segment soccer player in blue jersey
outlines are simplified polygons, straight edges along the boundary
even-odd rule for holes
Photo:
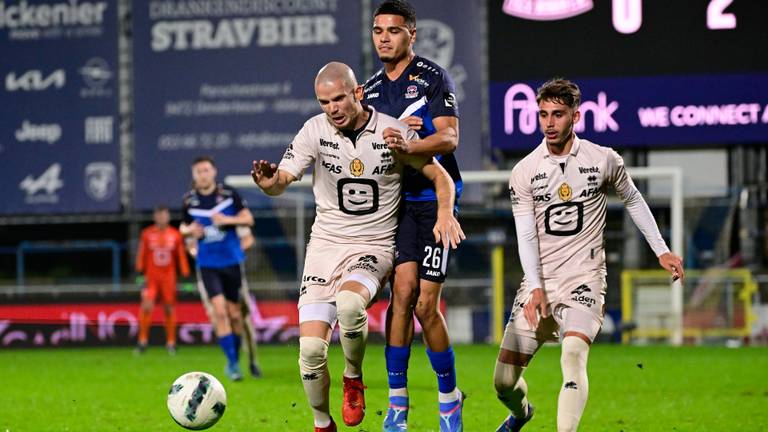
[[[245,258],[236,230],[238,226],[253,226],[253,217],[245,202],[234,188],[216,182],[216,169],[213,159],[203,155],[192,162],[193,189],[186,193],[183,200],[183,222],[180,227],[181,235],[194,237],[198,240],[197,259],[198,279],[202,282],[213,306],[215,330],[219,343],[227,358],[227,364],[225,372],[230,379],[237,381],[243,379],[238,360],[241,341],[242,318],[239,299],[242,278],[241,265]]]
[[[429,359],[437,377],[439,392],[440,431],[462,431],[461,409],[463,396],[456,386],[455,360],[444,318],[439,309],[441,289],[446,277],[449,247],[434,241],[431,231],[436,219],[437,206],[434,187],[425,177],[413,170],[404,175],[404,196],[396,241],[396,263],[392,295],[388,310],[386,360],[389,383],[389,409],[383,425],[383,431],[406,431],[408,413],[407,370],[413,336],[413,313],[422,326]],[[462,182],[454,154],[459,140],[458,110],[453,80],[443,68],[431,61],[415,54],[412,48],[416,38],[416,16],[414,8],[405,1],[389,0],[381,3],[374,13],[372,41],[383,66],[364,86],[363,102],[382,112],[401,119],[417,132],[419,139],[407,140],[396,139],[390,148],[406,154],[435,156],[454,180],[457,200],[462,190]]]

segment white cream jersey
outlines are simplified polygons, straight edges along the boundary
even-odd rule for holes
[[[575,273],[605,272],[604,238],[603,234],[606,222],[607,186],[612,186],[628,208],[633,219],[643,233],[657,256],[669,251],[644,200],[626,171],[623,160],[614,150],[575,137],[569,156],[561,164],[550,155],[544,139],[540,145],[513,168],[509,185],[509,190],[515,217],[534,214],[537,234],[541,272],[545,280]]]
[[[399,129],[403,137],[409,141],[417,136],[407,125],[394,118],[378,112],[371,107],[366,107],[370,112],[370,118],[354,143],[329,122],[325,114],[314,116],[306,122],[286,151],[278,167],[299,179],[310,165],[314,164],[313,181],[313,190],[316,202],[316,218],[311,231],[311,237],[338,243],[366,244],[389,247],[393,246],[401,197],[403,163],[419,169],[427,162],[428,158],[407,156],[389,150],[382,135],[383,130],[388,127]]]

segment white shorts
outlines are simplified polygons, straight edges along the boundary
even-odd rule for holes
[[[349,281],[356,281],[367,288],[372,302],[380,289],[388,279],[393,267],[394,255],[394,247],[374,247],[367,245],[338,244],[322,240],[311,240],[307,249],[298,305],[299,311],[299,323],[314,320],[326,321],[334,327],[336,318],[335,303],[335,296],[342,284]]]
[[[517,294],[501,345],[504,349],[525,354],[534,354],[545,341],[558,341],[561,334],[568,332],[584,333],[592,342],[597,335],[603,323],[605,294],[607,286],[604,271],[583,273],[543,280],[547,295],[549,316],[545,319],[540,319],[536,329],[531,328],[524,316],[523,307],[528,301],[530,293],[526,283],[521,284]]]

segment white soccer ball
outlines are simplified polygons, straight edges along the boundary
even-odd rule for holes
[[[212,375],[202,372],[189,372],[176,379],[170,389],[167,398],[167,406],[171,416],[179,425],[185,428],[195,430],[207,429],[216,423],[223,415],[227,404],[226,393],[221,383]]]

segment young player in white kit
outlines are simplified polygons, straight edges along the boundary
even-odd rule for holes
[[[611,186],[623,201],[627,210],[658,258],[661,266],[672,273],[673,278],[684,278],[681,258],[670,252],[645,201],[626,172],[622,158],[613,150],[579,138],[573,133],[573,126],[579,119],[580,90],[573,82],[555,78],[538,89],[539,122],[544,138],[540,145],[513,168],[509,185],[517,234],[520,259],[524,273],[504,335],[494,373],[494,382],[498,397],[511,413],[496,431],[518,431],[532,418],[533,410],[527,399],[527,385],[522,375],[533,356],[545,341],[562,339],[561,364],[563,379],[558,401],[557,431],[576,431],[588,397],[587,362],[589,348],[603,323],[606,274],[603,231],[605,227],[607,186]]]
[[[322,67],[315,81],[316,96],[324,112],[308,120],[285,152],[279,167],[264,160],[254,161],[252,175],[257,185],[268,195],[280,195],[291,182],[300,178],[308,167],[314,164],[313,184],[317,213],[307,250],[299,300],[300,342],[299,366],[306,394],[313,413],[316,432],[337,431],[329,410],[330,379],[327,364],[327,350],[333,328],[339,322],[341,343],[345,356],[343,418],[345,425],[354,426],[363,420],[365,405],[363,390],[362,367],[368,330],[366,309],[392,270],[397,217],[401,196],[402,171],[405,164],[418,169],[435,184],[439,204],[438,219],[433,232],[437,241],[455,247],[464,236],[453,212],[455,193],[452,180],[442,167],[432,159],[404,155],[386,148],[391,141],[412,139],[415,134],[406,124],[361,104],[362,90],[349,66],[334,62]]]

